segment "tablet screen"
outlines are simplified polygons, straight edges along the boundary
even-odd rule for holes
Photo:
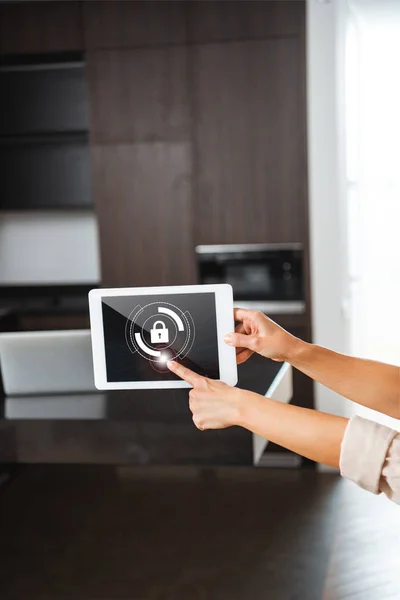
[[[218,353],[215,292],[206,293],[126,296],[116,296],[102,297],[102,310],[104,334],[107,382],[150,381],[165,381],[178,379],[166,366],[167,360],[174,359],[201,375],[216,379],[220,378]]]

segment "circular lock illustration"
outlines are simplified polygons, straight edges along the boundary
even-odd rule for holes
[[[126,323],[125,332],[126,342],[131,352],[138,354],[155,365],[165,363],[170,359],[183,358],[188,354],[193,345],[195,337],[195,327],[193,319],[189,311],[184,312],[178,307],[168,302],[161,301],[150,303],[144,306],[137,305],[130,313]]]

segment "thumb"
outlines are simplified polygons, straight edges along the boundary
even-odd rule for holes
[[[231,333],[224,336],[224,340],[226,344],[231,346],[251,349],[255,349],[254,348],[256,341],[256,336],[239,333]]]

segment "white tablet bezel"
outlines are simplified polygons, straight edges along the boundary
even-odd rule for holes
[[[236,385],[237,381],[236,349],[225,344],[224,339],[225,334],[234,331],[233,296],[232,287],[228,284],[216,284],[214,285],[198,285],[128,288],[96,289],[89,291],[89,306],[91,330],[94,373],[95,387],[100,390],[153,389],[165,389],[188,388],[192,387],[186,382],[178,380],[174,381],[168,380],[164,381],[112,382],[107,381],[103,319],[101,301],[103,297],[118,296],[160,295],[215,292],[217,337],[220,380],[230,385]]]

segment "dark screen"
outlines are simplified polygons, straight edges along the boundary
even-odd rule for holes
[[[174,294],[151,296],[115,296],[102,298],[102,306],[107,376],[107,382],[140,381],[162,381],[179,379],[166,367],[166,360],[173,359],[202,375],[216,379],[220,378],[218,355],[215,298],[215,293],[203,293],[199,294]]]

